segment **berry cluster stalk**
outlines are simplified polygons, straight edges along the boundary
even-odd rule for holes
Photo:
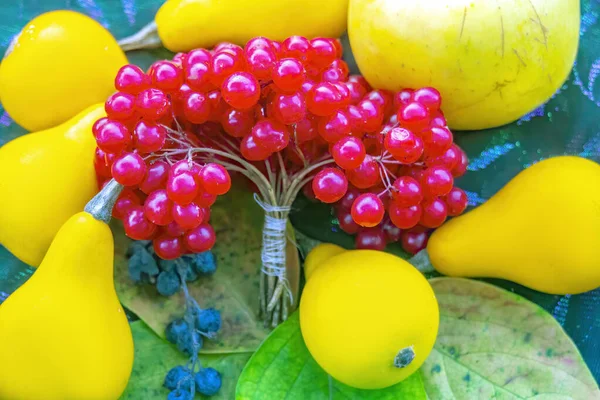
[[[310,162],[306,161],[303,168],[291,174],[287,170],[282,156],[279,152],[264,162],[265,172],[263,173],[255,164],[244,159],[238,149],[238,145],[223,134],[216,137],[202,137],[202,142],[192,139],[181,130],[175,130],[165,126],[168,132],[168,138],[180,147],[176,149],[166,149],[152,154],[152,157],[162,158],[172,165],[183,156],[191,162],[206,163],[211,162],[220,164],[231,172],[236,172],[248,178],[257,188],[256,200],[265,212],[265,222],[261,255],[262,262],[259,299],[261,316],[266,324],[275,327],[290,315],[294,301],[287,279],[286,256],[286,226],[292,203],[303,186],[312,181],[316,173],[322,167],[335,161],[328,155]]]

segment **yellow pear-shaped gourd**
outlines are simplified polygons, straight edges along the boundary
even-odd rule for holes
[[[36,131],[50,128],[64,122],[86,108],[96,103],[105,101],[108,96],[114,92],[114,79],[119,68],[127,63],[125,55],[112,35],[99,23],[86,15],[66,10],[59,10],[43,14],[31,20],[13,40],[0,65],[0,99],[4,108],[15,121],[29,131]]]
[[[484,204],[461,216],[453,219],[435,231],[429,240],[427,249],[432,265],[442,274],[461,277],[485,277],[506,279],[545,293],[557,294],[580,293],[600,287],[600,165],[586,159],[572,156],[561,156],[542,161],[524,170]]]
[[[33,266],[39,265],[57,231],[68,218],[81,210],[97,191],[94,163],[95,140],[92,133],[92,127],[95,121],[105,115],[103,104],[98,104],[87,109],[63,124],[50,129],[22,136],[8,143],[0,148],[0,243],[21,260]]]
[[[110,212],[105,209],[85,207],[88,211],[75,214],[59,230],[42,263],[32,277],[0,306],[0,400],[117,400],[126,387],[133,363],[133,342],[128,322],[116,294],[113,281],[114,241],[108,223]],[[110,209],[119,192],[114,190],[118,185],[113,182],[105,187],[112,191]]]
[[[227,41],[243,45],[255,36],[264,36],[274,40],[282,40],[293,35],[299,35],[311,38],[319,36],[323,37],[339,37],[346,29],[348,0],[283,0],[171,0],[164,3],[157,13],[155,19],[159,37],[166,48],[172,51],[187,51],[200,47],[211,47],[223,41]]]

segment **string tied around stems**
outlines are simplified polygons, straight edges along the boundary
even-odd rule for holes
[[[267,203],[261,200],[255,192],[254,197],[255,202],[265,211],[265,221],[263,229],[261,258],[262,264],[261,272],[268,276],[277,277],[282,284],[275,290],[285,290],[290,299],[290,303],[293,303],[293,296],[286,274],[286,246],[287,238],[286,234],[287,224],[287,216],[291,209],[291,206],[279,206]],[[284,216],[276,216],[277,212]],[[278,294],[274,294],[273,298],[277,298]],[[272,308],[270,304],[268,308]]]

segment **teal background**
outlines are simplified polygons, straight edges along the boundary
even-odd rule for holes
[[[468,153],[470,160],[469,172],[457,183],[468,192],[471,207],[484,202],[520,171],[535,162],[555,155],[572,154],[600,161],[600,84],[595,83],[600,71],[600,2],[596,0],[583,0],[582,5],[582,18],[579,53],[573,71],[565,83],[549,102],[514,123],[504,127],[483,131],[456,134],[456,140]],[[4,52],[13,36],[31,19],[44,12],[57,9],[72,9],[89,15],[99,21],[119,39],[135,32],[151,21],[162,0],[3,0],[0,4],[0,52]],[[579,295],[554,296],[542,294],[509,282],[493,280],[499,285],[522,295],[541,305],[557,319],[577,344],[596,379],[600,379],[600,289]],[[296,205],[292,220],[297,229],[311,237],[350,246],[353,240],[340,231],[331,216],[329,206],[313,205],[301,200]],[[0,303],[31,275],[31,269],[17,260],[0,246]],[[0,146],[27,132],[15,124],[0,105]],[[130,61],[146,68],[156,58],[168,57],[171,53],[163,49],[127,53]],[[568,235],[578,227],[564,226],[556,235]],[[391,248],[395,253],[400,251],[393,244]],[[52,79],[52,73],[48,70],[48,79]]]

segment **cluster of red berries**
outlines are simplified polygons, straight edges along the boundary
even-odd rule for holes
[[[335,203],[335,211],[340,227],[345,233],[356,234],[356,247],[383,250],[388,243],[400,241],[404,250],[414,254],[426,246],[429,232],[444,223],[448,216],[456,216],[462,213],[467,205],[467,197],[464,191],[454,186],[454,178],[464,175],[468,162],[466,155],[453,141],[453,136],[440,109],[441,97],[437,90],[428,87],[415,90],[406,89],[394,94],[381,90],[371,90],[366,82],[360,77],[351,77],[346,85],[356,93],[362,93],[345,110],[337,111],[337,115],[359,115],[363,117],[358,128],[350,127],[350,134],[331,142],[330,152],[338,168],[325,168],[316,175],[306,193],[325,203]]]
[[[430,88],[393,94],[380,90],[372,90],[361,76],[349,76],[349,68],[342,59],[342,47],[337,39],[292,37],[280,43],[261,37],[250,40],[244,48],[230,43],[219,44],[213,50],[199,49],[176,54],[172,60],[155,62],[146,73],[135,65],[126,65],[119,70],[115,80],[116,92],[105,102],[106,116],[95,123],[93,130],[97,143],[95,166],[101,184],[112,177],[127,187],[114,207],[114,217],[123,220],[126,234],[134,239],[153,240],[156,254],[169,260],[188,252],[209,250],[215,242],[214,232],[208,223],[211,206],[217,196],[228,192],[231,178],[218,161],[200,165],[191,153],[169,151],[197,146],[224,149],[215,145],[225,140],[231,152],[264,170],[264,161],[276,157],[269,165],[283,167],[288,174],[301,170],[311,163],[332,156],[338,167],[319,170],[311,185],[317,199],[327,203],[339,202],[340,223],[345,231],[355,234],[361,226],[367,230],[383,223],[386,210],[392,223],[401,229],[409,229],[418,224],[432,228],[441,224],[447,215],[456,215],[464,209],[464,192],[453,188],[453,177],[463,174],[467,157],[454,143],[440,110],[440,93]],[[185,141],[178,140],[172,132],[185,136]],[[343,217],[342,209],[348,212],[352,220]]]

